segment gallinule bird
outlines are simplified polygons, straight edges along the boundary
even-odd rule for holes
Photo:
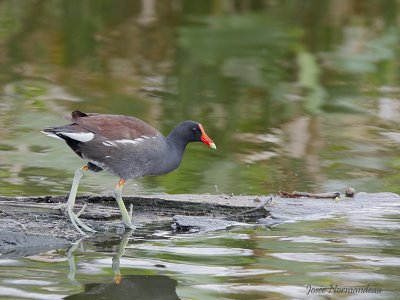
[[[67,203],[65,206],[72,223],[80,233],[85,234],[81,228],[87,231],[96,232],[91,228],[84,224],[73,211],[78,185],[84,171],[90,170],[96,172],[106,170],[120,177],[120,179],[115,188],[115,197],[121,213],[123,222],[126,228],[134,228],[129,214],[122,199],[122,189],[127,179],[137,177],[169,173],[178,167],[181,161],[187,144],[191,142],[202,142],[212,148],[216,149],[214,142],[207,136],[201,124],[193,121],[185,121],[177,125],[166,138],[159,131],[143,121],[134,117],[128,116],[90,113],[84,113],[80,111],[71,112],[70,124],[56,127],[46,128],[42,132],[49,136],[64,140],[71,149],[79,156],[89,162],[84,166],[76,171]]]

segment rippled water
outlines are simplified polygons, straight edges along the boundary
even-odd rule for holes
[[[69,248],[18,259],[0,259],[0,296],[13,298],[52,299],[74,295],[66,299],[105,299],[129,299],[135,295],[134,299],[229,299],[339,299],[397,299],[400,292],[398,285],[400,278],[399,238],[400,218],[397,214],[400,204],[379,211],[373,210],[363,214],[362,221],[359,213],[353,212],[326,220],[306,221],[281,225],[273,228],[258,227],[203,234],[178,234],[157,225],[142,228],[133,234],[129,233],[122,237],[111,236],[104,240],[83,240]],[[382,293],[352,294],[328,292],[321,294],[309,293],[309,285],[316,287],[368,287]]]
[[[203,145],[190,145],[180,168],[169,175],[129,181],[124,193],[205,193],[266,194],[295,190],[313,192],[342,191],[349,186],[368,192],[388,191],[400,193],[400,144],[399,2],[394,0],[378,1],[268,1],[260,0],[226,1],[154,0],[132,1],[6,1],[0,3],[0,196],[68,194],[73,173],[83,162],[61,143],[40,134],[42,127],[64,123],[63,116],[76,109],[91,112],[134,115],[150,123],[166,135],[180,120],[191,119],[200,121],[218,146],[218,151],[212,151]],[[371,210],[355,211],[325,219],[307,220],[271,228],[255,227],[203,234],[178,234],[159,224],[143,228],[129,236],[84,240],[70,248],[23,258],[3,257],[0,261],[0,297],[7,299],[57,299],[71,295],[78,299],[99,299],[99,294],[113,296],[158,299],[216,299],[394,299],[399,298],[399,205]],[[84,176],[79,193],[109,194],[117,179],[102,172]],[[307,294],[308,287],[366,287],[369,283],[385,292],[380,294]]]

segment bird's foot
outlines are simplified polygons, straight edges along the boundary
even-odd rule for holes
[[[53,207],[52,209],[56,210],[60,210],[61,212],[66,213],[67,209],[67,204],[65,203],[59,203],[59,204]]]
[[[67,216],[69,216],[68,209],[68,204],[66,203],[61,203],[53,207],[54,210],[56,210],[58,209]],[[78,217],[82,214],[85,209],[87,205],[86,203],[85,203],[80,210],[76,215],[76,217]]]
[[[131,218],[124,218],[123,216],[122,220],[124,225],[127,230],[135,230],[136,228],[136,227],[133,223]]]
[[[135,230],[136,228],[136,227],[131,221],[130,223],[123,221],[125,222],[123,222],[126,229],[131,230]]]
[[[83,229],[89,232],[95,233],[96,231],[90,227],[84,224],[78,217],[84,208],[86,206],[84,206],[78,214],[75,214],[68,206],[67,209],[67,213],[70,218],[72,223],[77,230],[83,235],[88,235],[81,229]]]
[[[130,205],[129,216],[124,216],[122,217],[125,228],[131,230],[135,230],[136,228],[136,227],[132,222],[133,209],[133,205],[131,203]]]

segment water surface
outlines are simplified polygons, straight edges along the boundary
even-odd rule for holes
[[[295,190],[313,192],[342,191],[350,185],[358,191],[374,192],[383,191],[400,192],[400,140],[399,5],[398,1],[260,1],[179,1],[106,1],[6,1],[0,3],[0,194],[14,196],[29,195],[68,194],[74,171],[84,163],[62,143],[39,134],[43,127],[65,123],[63,116],[77,109],[88,112],[134,115],[148,122],[166,134],[180,121],[190,119],[200,121],[219,148],[215,152],[200,144],[190,145],[178,170],[165,176],[129,181],[124,192],[129,194],[184,193],[266,194]],[[188,299],[224,298],[229,299],[286,299],[316,297],[323,299],[324,295],[305,295],[307,285],[326,286],[332,283],[344,286],[364,286],[370,283],[387,291],[384,295],[351,295],[350,299],[395,299],[399,271],[399,213],[396,205],[391,212],[373,212],[369,215],[353,213],[329,219],[288,224],[269,229],[261,227],[198,235],[178,235],[157,226],[144,229],[130,238],[120,262],[122,277],[121,285],[163,286],[166,294]],[[77,269],[75,277],[68,277],[67,248],[33,257],[0,260],[1,298],[55,299],[79,293],[102,290],[117,294],[112,265],[121,237],[113,237],[107,242],[82,242],[74,252]],[[85,176],[79,189],[83,193],[109,193],[118,179],[102,172]],[[341,294],[326,297],[348,297]]]
[[[53,299],[74,295],[71,299],[119,299],[131,299],[126,295],[136,295],[138,299],[241,299],[327,299],[397,299],[399,291],[398,287],[400,260],[398,250],[400,243],[397,235],[400,225],[397,206],[392,209],[364,213],[361,225],[359,213],[351,213],[326,220],[304,221],[300,223],[285,224],[271,229],[262,227],[248,228],[238,228],[227,231],[202,234],[178,234],[157,225],[139,229],[134,234],[121,237],[111,236],[106,239],[82,241],[69,248],[24,258],[0,260],[0,296],[8,298]],[[316,287],[367,287],[383,292],[366,294],[327,293],[321,294],[309,293],[308,285]]]

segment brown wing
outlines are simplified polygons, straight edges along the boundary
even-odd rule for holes
[[[135,139],[144,136],[151,137],[160,135],[159,131],[143,121],[134,117],[118,115],[100,114],[89,114],[78,111],[74,111],[71,115],[72,116],[71,120],[83,128],[97,134],[101,135],[110,140],[127,139]]]

